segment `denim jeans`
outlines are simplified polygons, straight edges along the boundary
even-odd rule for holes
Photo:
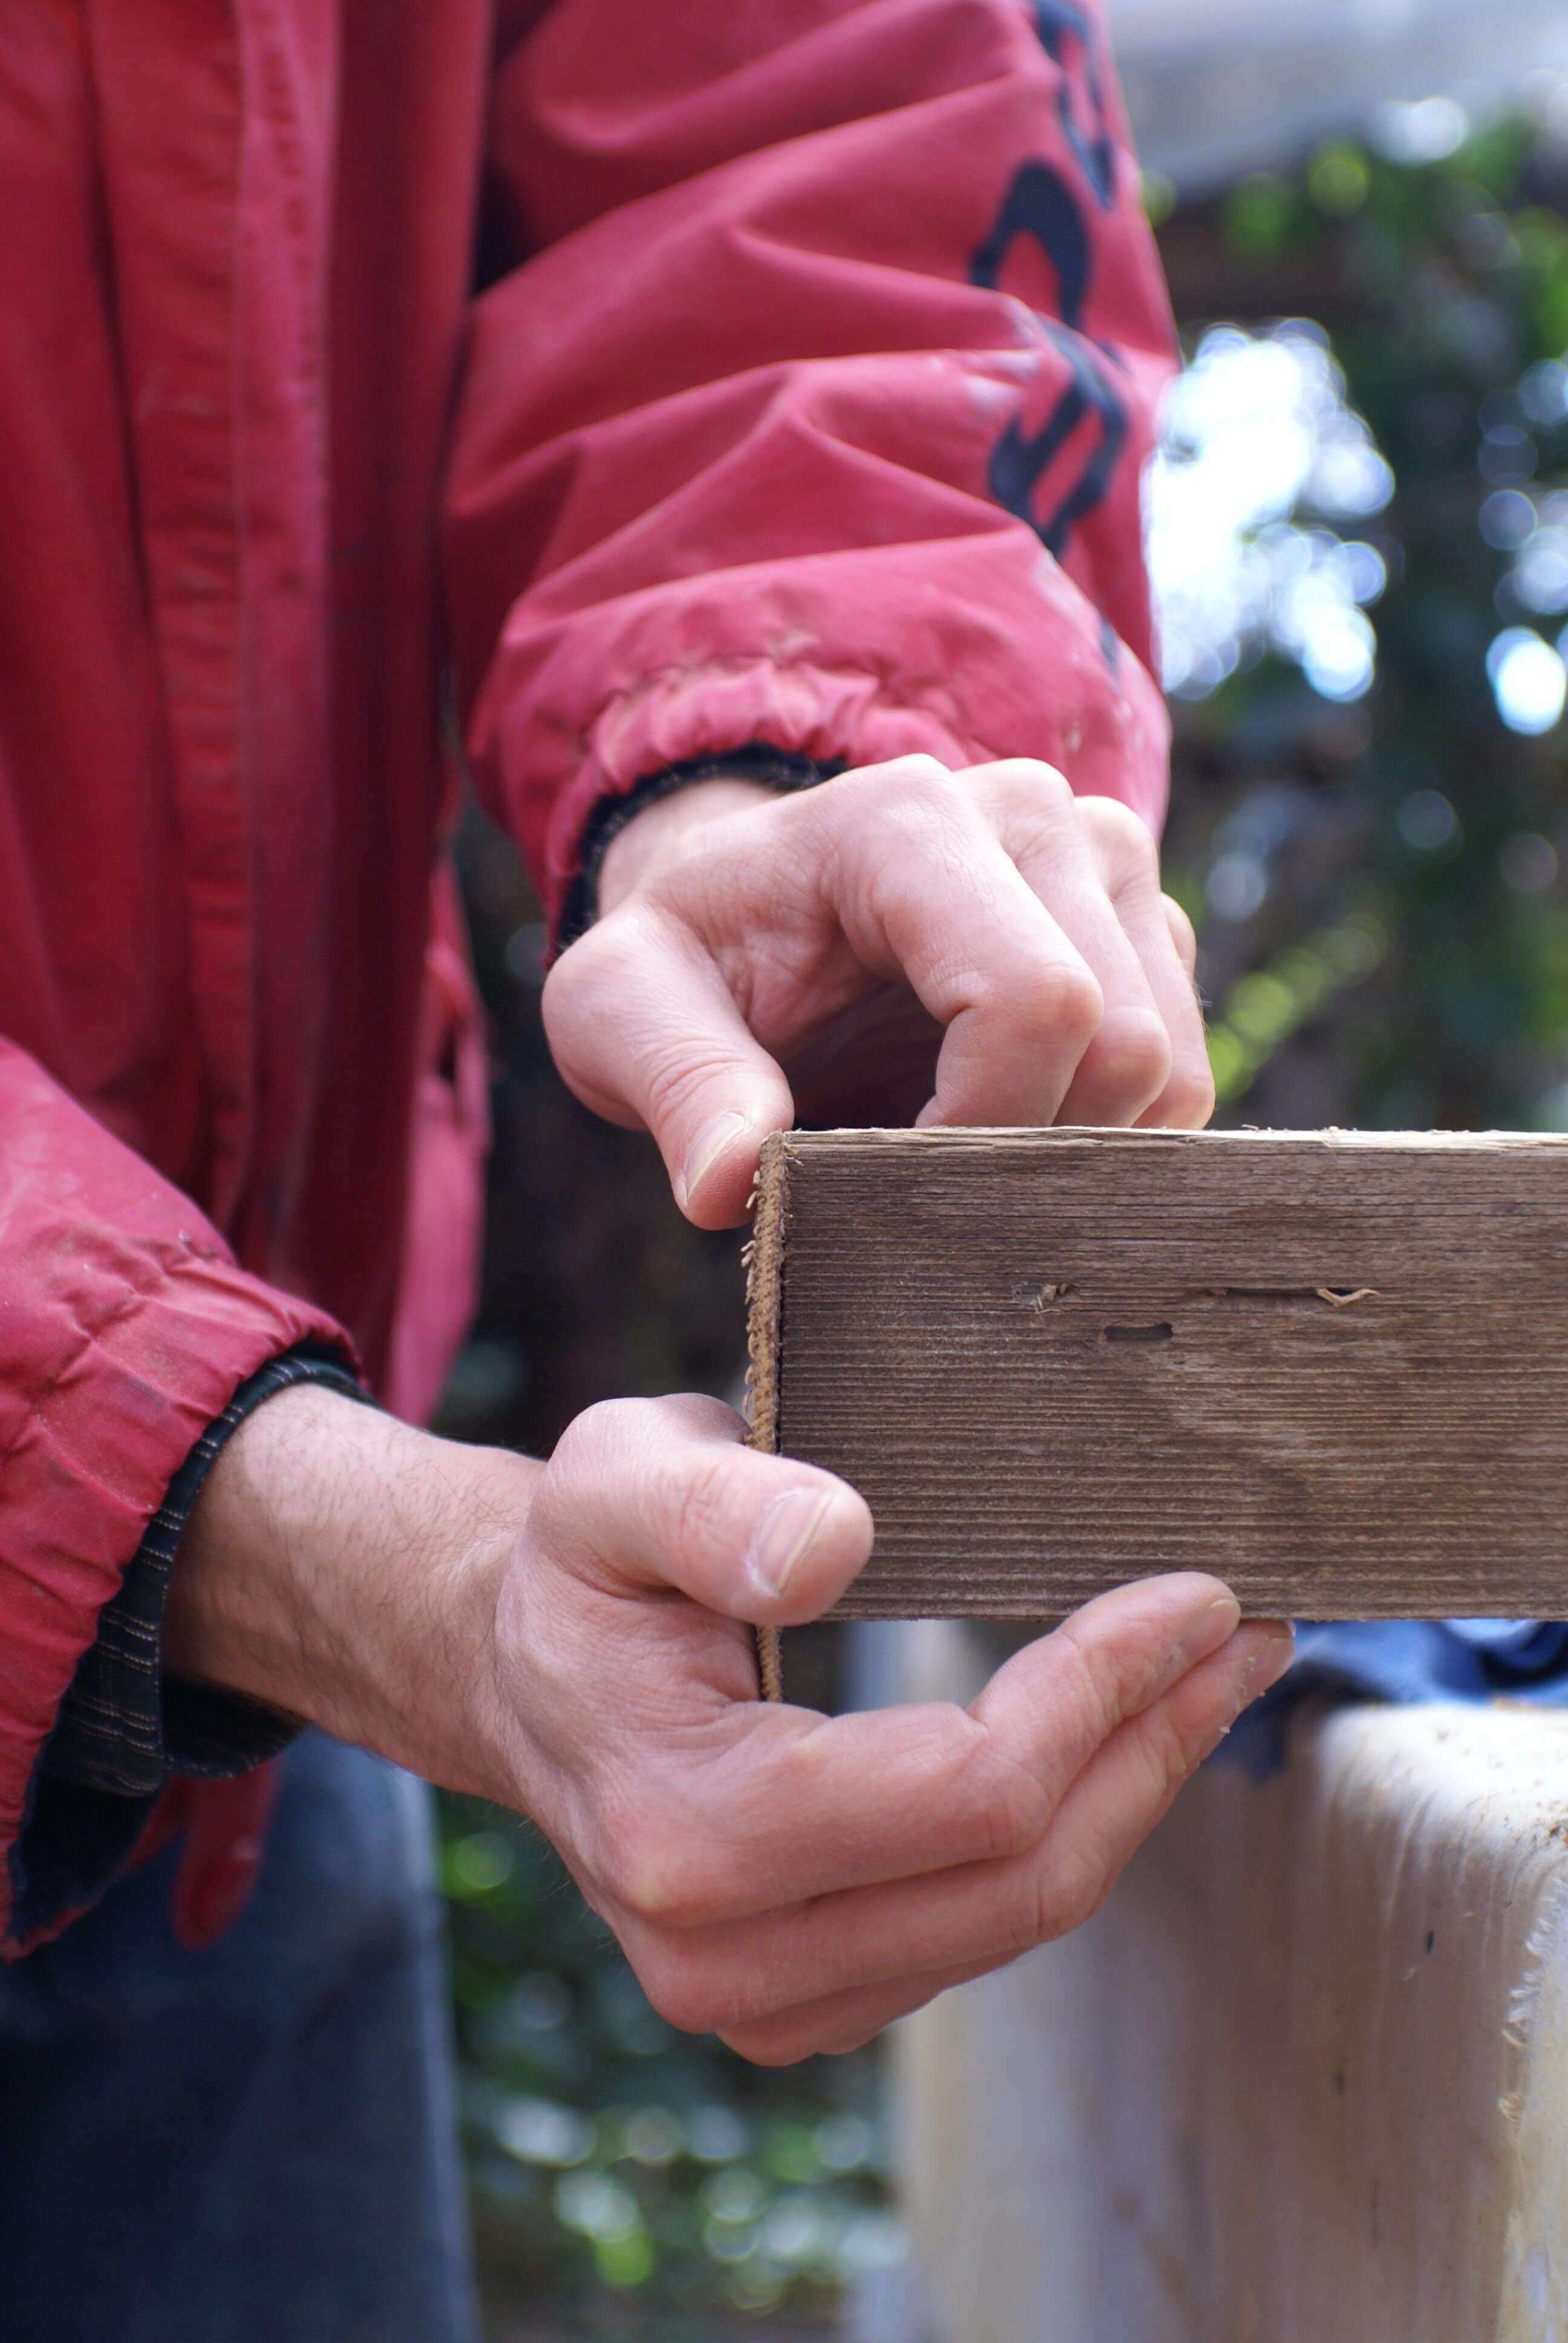
[[[471,2343],[475,2331],[454,2124],[440,1907],[431,1880],[428,1799],[421,1785],[367,1755],[307,1735],[288,1753],[266,1863],[250,1908],[217,1946],[192,1954],[175,1944],[167,1922],[172,1849],[126,1879],[57,1942],[0,1973],[0,2333],[7,2343]]]

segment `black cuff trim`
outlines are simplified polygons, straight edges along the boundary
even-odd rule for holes
[[[600,798],[588,818],[581,835],[579,868],[565,896],[555,940],[557,950],[563,950],[594,923],[598,916],[598,884],[605,857],[613,840],[646,808],[699,781],[730,778],[760,782],[786,792],[811,787],[847,769],[845,759],[821,761],[754,741],[731,750],[681,760],[641,778],[627,792]]]
[[[322,1383],[360,1400],[368,1398],[355,1376],[329,1353],[303,1346],[267,1363],[240,1386],[223,1413],[201,1434],[169,1485],[163,1506],[149,1524],[116,1594],[99,1614],[97,1637],[81,1659],[38,1762],[41,1773],[55,1780],[139,1800],[157,1795],[170,1774],[224,1778],[241,1773],[282,1751],[299,1728],[235,1695],[165,1678],[162,1664],[162,1627],[169,1575],[184,1528],[210,1469],[229,1437],[255,1409],[283,1390],[299,1383]]]
[[[239,1387],[221,1416],[201,1435],[174,1479],[115,1596],[100,1614],[98,1636],[82,1658],[29,1782],[21,1831],[7,1858],[13,1893],[7,1939],[23,1943],[96,1901],[125,1867],[172,1774],[227,1777],[248,1771],[286,1747],[299,1727],[247,1702],[205,1687],[167,1683],[161,1674],[161,1633],[170,1566],[206,1475],[227,1438],[257,1405],[296,1383],[321,1383],[374,1405],[350,1370],[330,1353],[304,1345],[270,1363]]]

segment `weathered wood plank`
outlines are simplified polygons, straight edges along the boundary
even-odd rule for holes
[[[847,1476],[873,1505],[878,1547],[842,1614],[1058,1616],[1108,1586],[1159,1570],[1197,1567],[1224,1575],[1256,1616],[1560,1615],[1568,1598],[1568,1139],[1536,1136],[1062,1131],[792,1133],[769,1142],[759,1190],[752,1280],[753,1438]]]

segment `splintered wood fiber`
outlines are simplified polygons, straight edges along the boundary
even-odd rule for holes
[[[1053,1617],[1129,1577],[1188,1567],[1224,1576],[1254,1616],[1561,1616],[1568,1588],[1568,1141],[1546,1137],[1061,1132],[794,1132],[769,1142],[763,1166],[752,1312],[754,1439],[840,1473],[866,1494],[877,1519],[876,1552],[840,1614]]]

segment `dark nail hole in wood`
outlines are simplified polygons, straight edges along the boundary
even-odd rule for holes
[[[1011,1288],[1009,1296],[1010,1302],[1029,1308],[1037,1313],[1041,1313],[1052,1303],[1073,1293],[1075,1289],[1070,1282],[1025,1282]]]
[[[1173,1325],[1167,1321],[1147,1325],[1106,1325],[1102,1331],[1104,1340],[1111,1342],[1138,1342],[1150,1343],[1168,1342],[1173,1338]]]

